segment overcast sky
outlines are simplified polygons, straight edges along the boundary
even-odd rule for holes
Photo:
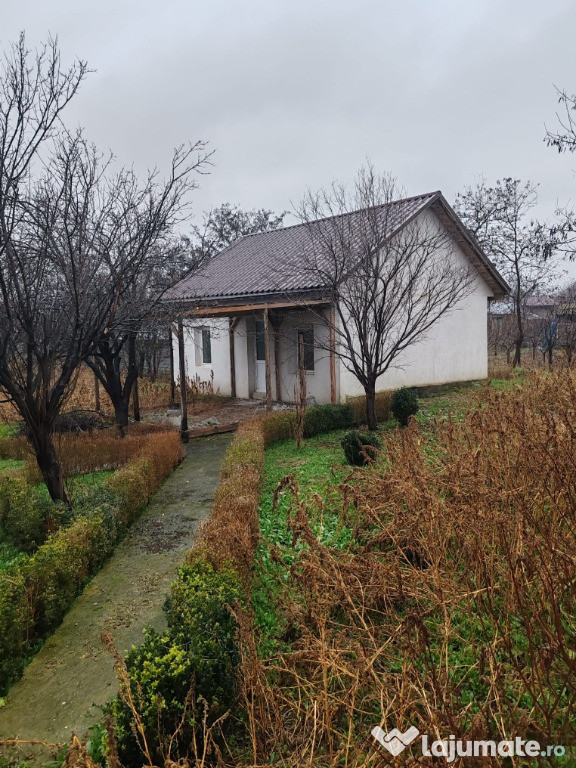
[[[560,156],[544,144],[545,124],[553,128],[557,106],[554,85],[576,92],[576,3],[572,0],[317,0],[91,0],[0,0],[0,41],[4,47],[25,30],[30,44],[57,33],[65,60],[84,57],[94,70],[67,115],[70,121],[84,126],[89,137],[102,147],[112,149],[119,159],[140,169],[165,163],[176,143],[203,138],[216,150],[211,175],[203,178],[194,200],[197,213],[227,200],[245,208],[266,207],[278,211],[291,208],[307,187],[316,188],[336,178],[348,181],[368,156],[379,171],[391,171],[410,195],[440,188],[452,203],[456,192],[483,175],[489,183],[505,175],[541,182],[539,216],[552,214],[556,203],[576,199],[576,156]]]

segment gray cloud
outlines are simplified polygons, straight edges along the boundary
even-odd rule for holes
[[[122,162],[141,168],[164,163],[175,143],[205,137],[216,150],[215,167],[196,194],[195,207],[199,211],[226,200],[248,207],[289,208],[309,186],[315,188],[335,178],[349,179],[367,156],[379,170],[392,171],[410,194],[441,188],[450,200],[456,192],[482,174],[490,181],[509,175],[541,182],[540,216],[551,214],[557,200],[563,203],[574,196],[576,158],[558,155],[543,144],[544,124],[554,125],[556,105],[553,83],[576,91],[573,58],[576,6],[568,0],[475,0],[405,0],[404,4],[385,0],[290,0],[214,0],[210,2],[106,0],[88,4],[72,0],[32,0],[16,5],[3,0],[1,42],[3,46],[25,29],[31,43],[44,39],[48,31],[58,34],[65,59],[76,55],[87,59],[96,72],[90,76],[68,116],[101,146],[112,148]]]

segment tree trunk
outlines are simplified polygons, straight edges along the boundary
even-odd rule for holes
[[[119,434],[121,437],[125,437],[127,428],[129,423],[129,400],[121,396],[120,398],[113,402],[116,426]]]
[[[35,454],[38,466],[51,498],[56,502],[62,502],[69,507],[71,506],[70,501],[65,490],[61,466],[56,451],[52,438],[51,431],[47,425],[41,424],[30,433],[30,438]]]
[[[521,362],[521,352],[523,339],[520,337],[515,341],[514,348],[514,355],[512,365],[513,368],[520,366]]]
[[[141,422],[140,402],[139,397],[138,378],[134,381],[133,392],[133,416],[135,422]]]
[[[377,430],[377,419],[375,409],[375,382],[370,382],[364,385],[366,401],[366,421],[369,430]]]

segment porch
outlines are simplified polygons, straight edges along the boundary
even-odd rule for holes
[[[319,403],[338,402],[338,389],[335,344],[335,314],[333,305],[323,297],[301,301],[271,301],[247,304],[230,304],[196,308],[192,311],[183,310],[174,328],[177,344],[178,369],[180,382],[193,379],[210,383],[214,391],[229,397],[260,400],[269,411],[275,402],[294,402],[299,398],[303,376],[306,394]],[[181,399],[185,394],[181,386]]]

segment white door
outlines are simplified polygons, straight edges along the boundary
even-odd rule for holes
[[[266,392],[266,373],[265,350],[264,324],[263,320],[255,320],[255,383],[257,392]]]

